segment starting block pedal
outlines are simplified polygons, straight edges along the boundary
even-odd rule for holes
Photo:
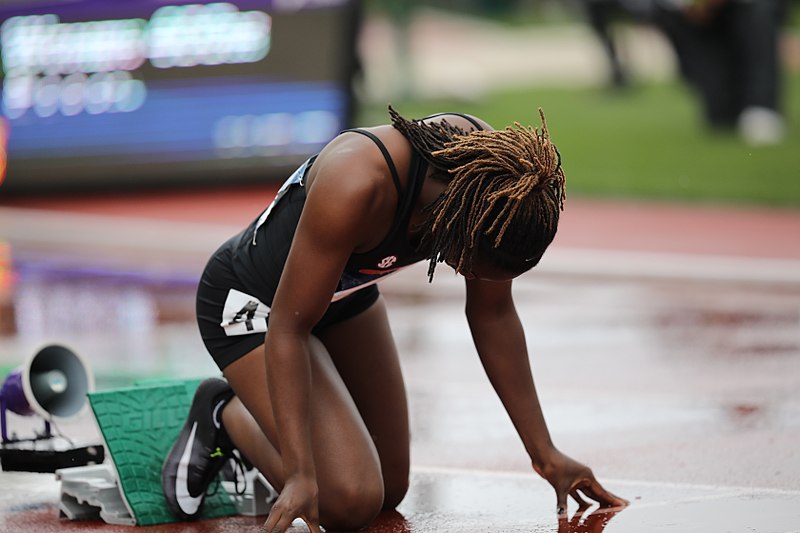
[[[109,524],[122,525],[137,525],[136,519],[131,515],[119,486],[112,466],[108,464],[98,464],[56,470],[56,479],[61,482],[60,490],[59,515],[70,520],[93,520],[100,519]],[[236,514],[247,516],[263,516],[268,514],[278,494],[260,473],[254,469],[245,472],[244,478],[237,482],[245,484],[244,491],[239,492],[236,480],[227,480],[220,482],[236,509]]]
[[[99,518],[111,524],[138,525],[143,526],[179,522],[168,510],[161,487],[161,470],[164,459],[178,435],[188,413],[194,392],[201,380],[165,382],[105,391],[88,393],[90,404],[107,452],[106,462],[99,465],[59,469],[56,476],[61,482],[59,513],[72,520]],[[252,516],[267,514],[278,494],[256,470],[245,471],[244,492],[238,495],[236,483],[231,479],[226,480],[221,473],[217,480],[224,489],[206,498],[200,518],[212,518],[241,514]],[[241,478],[238,487],[241,493]]]
[[[136,521],[128,510],[120,493],[112,467],[107,464],[101,464],[56,470],[56,478],[61,484],[60,492],[59,511],[60,516],[73,520],[101,519],[109,524],[128,525],[135,525]]]

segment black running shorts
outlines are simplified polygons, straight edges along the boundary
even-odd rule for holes
[[[298,194],[289,194],[279,202],[269,220],[258,229],[256,246],[250,247],[254,225],[227,241],[213,254],[202,273],[197,292],[196,313],[200,333],[207,350],[221,370],[264,343],[269,311],[291,243],[296,223],[304,203]],[[371,285],[331,304],[322,318],[311,331],[316,335],[326,328],[355,316],[369,308],[379,297],[378,285]]]

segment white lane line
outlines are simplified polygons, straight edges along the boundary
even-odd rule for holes
[[[732,495],[750,494],[754,493],[796,496],[800,497],[800,490],[763,487],[754,487],[730,485],[720,485],[639,480],[608,478],[603,477],[603,481],[610,484],[681,490],[720,491],[728,491]],[[461,475],[479,477],[488,477],[523,480],[536,480],[541,478],[532,472],[497,471],[485,469],[479,469],[456,467],[449,467],[426,465],[413,465],[411,471],[428,474]]]
[[[772,258],[761,258],[658,252],[644,252],[617,250],[565,248],[554,247],[546,253],[540,264],[536,267],[538,271],[559,274],[602,275],[620,277],[667,278],[718,281],[744,281],[774,283],[800,283],[800,260]]]

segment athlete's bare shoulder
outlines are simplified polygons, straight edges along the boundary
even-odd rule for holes
[[[408,148],[401,135],[389,125],[384,125],[367,128],[358,128],[370,135],[349,131],[343,132],[328,143],[318,155],[306,181],[311,188],[316,178],[344,180],[350,182],[357,182],[362,185],[392,183],[387,161],[379,146],[380,143],[388,150],[389,156],[400,172],[408,157]]]
[[[350,215],[363,221],[360,241],[357,245],[357,251],[369,249],[381,241],[390,228],[396,212],[399,197],[397,188],[387,161],[379,146],[385,147],[400,180],[404,181],[408,172],[410,156],[410,147],[400,133],[389,125],[364,128],[380,142],[378,144],[369,136],[353,132],[344,132],[331,141],[318,155],[306,177],[308,199],[322,199],[326,202],[332,201],[346,208]],[[313,210],[317,202],[311,201],[306,204]]]

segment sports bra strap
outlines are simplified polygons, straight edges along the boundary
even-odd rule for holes
[[[392,178],[397,189],[398,193],[402,195],[402,187],[397,170],[389,152],[381,140],[377,136],[370,132],[362,129],[353,128],[343,130],[342,133],[347,132],[353,132],[361,134],[371,139],[378,147],[381,151],[386,161],[392,176]]]
[[[483,126],[473,117],[469,115],[463,113],[457,112],[442,112],[438,113],[425,117],[428,119],[446,115],[453,115],[461,117],[469,121],[478,130],[484,130]]]

